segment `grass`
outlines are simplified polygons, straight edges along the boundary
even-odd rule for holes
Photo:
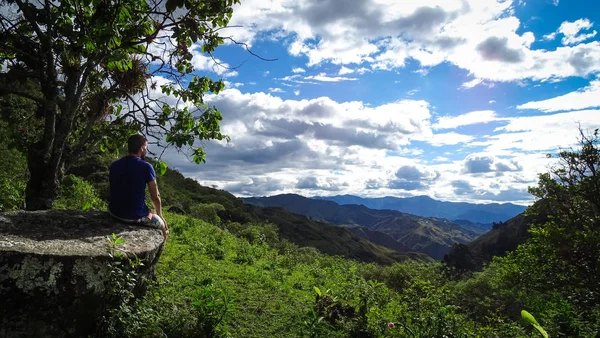
[[[451,304],[451,283],[444,276],[441,264],[410,261],[384,266],[372,263],[363,263],[338,256],[328,256],[311,247],[300,248],[288,241],[278,238],[273,226],[266,224],[254,224],[229,230],[187,216],[166,214],[172,232],[157,267],[157,283],[137,304],[125,308],[119,315],[115,335],[122,337],[278,337],[436,337],[445,334],[449,337],[477,337],[477,331],[494,329],[481,327],[469,320]],[[505,337],[525,337],[529,335],[501,335]],[[512,330],[523,333],[519,327],[513,325]],[[387,326],[391,321],[397,324],[393,329]]]

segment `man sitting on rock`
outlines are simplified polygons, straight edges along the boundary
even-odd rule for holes
[[[128,142],[128,151],[129,155],[125,156],[111,164],[109,170],[110,192],[109,213],[114,217],[125,222],[141,224],[162,230],[166,241],[168,234],[168,227],[162,216],[161,201],[156,180],[155,170],[144,158],[148,150],[148,143],[146,138],[138,133],[129,137]],[[147,206],[145,193],[146,185],[148,186],[152,202],[156,213],[152,213]]]

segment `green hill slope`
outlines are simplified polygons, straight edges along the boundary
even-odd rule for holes
[[[284,208],[294,213],[302,214],[311,218],[321,220],[338,225],[356,225],[366,227],[370,230],[381,232],[390,236],[407,250],[425,253],[436,259],[441,259],[450,249],[454,243],[467,243],[476,238],[479,234],[447,220],[412,215],[393,210],[380,210],[370,209],[362,205],[340,205],[331,201],[312,199],[292,194],[255,198],[244,198],[244,202],[260,206],[275,206]],[[373,241],[380,236],[372,236]],[[377,242],[383,245],[384,242]]]
[[[504,256],[509,252],[514,251],[521,244],[526,242],[529,237],[529,229],[532,223],[542,223],[546,221],[546,215],[527,215],[523,213],[512,218],[506,222],[494,223],[493,228],[488,232],[474,240],[466,244],[455,245],[443,259],[448,265],[453,266],[461,270],[479,270],[486,264],[490,263],[495,256]]]

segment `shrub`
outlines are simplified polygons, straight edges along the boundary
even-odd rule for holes
[[[54,203],[53,208],[58,209],[66,209],[89,210],[91,209],[106,210],[107,206],[105,202],[99,198],[97,193],[91,184],[73,175],[67,175],[63,183],[59,196]]]
[[[205,221],[210,223],[214,225],[218,225],[221,223],[221,219],[218,215],[218,211],[224,211],[225,209],[222,204],[216,203],[204,204],[196,204],[189,207],[189,212],[191,216]]]

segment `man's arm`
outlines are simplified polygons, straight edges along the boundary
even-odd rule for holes
[[[148,186],[150,195],[155,211],[156,214],[162,218],[162,208],[160,196],[158,189],[158,186],[156,180],[153,180],[148,182]]]

